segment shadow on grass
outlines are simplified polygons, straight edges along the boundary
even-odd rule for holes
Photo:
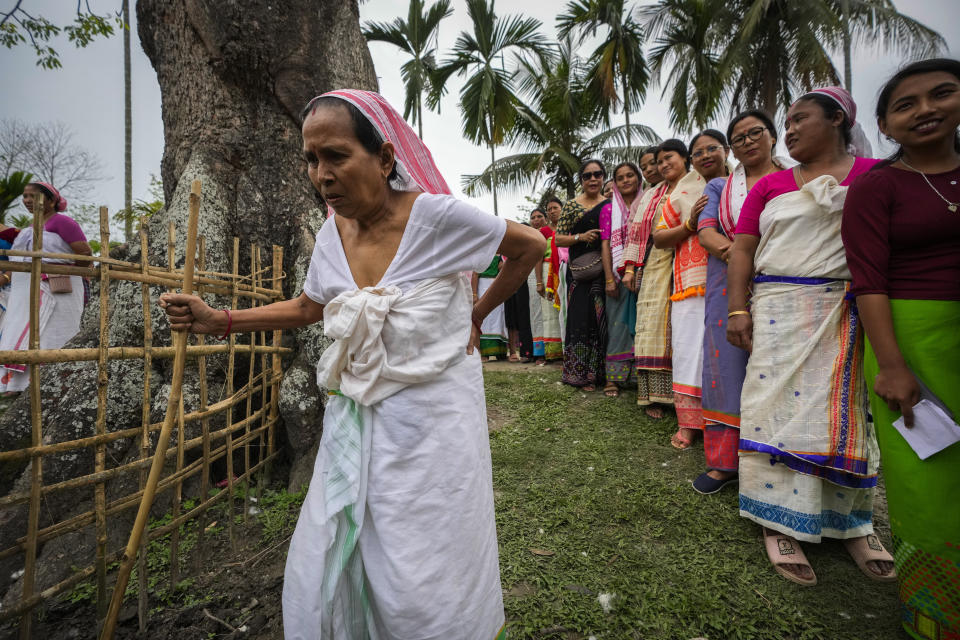
[[[820,583],[811,589],[793,585],[775,574],[763,551],[759,526],[738,516],[736,489],[702,497],[691,489],[692,480],[704,469],[702,444],[682,453],[669,446],[669,437],[676,429],[676,419],[650,420],[635,404],[631,389],[615,400],[559,385],[559,370],[549,367],[531,372],[486,371],[487,404],[496,414],[501,427],[490,434],[502,579],[510,638],[688,639],[702,636],[711,640],[755,639],[889,640],[904,637],[899,630],[896,585],[871,582],[861,574],[838,541],[803,545]],[[887,524],[878,513],[877,529],[888,544]]]

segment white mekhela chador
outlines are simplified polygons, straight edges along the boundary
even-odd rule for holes
[[[305,294],[324,306],[324,331],[337,341],[324,353],[318,368],[319,386],[332,390],[324,415],[323,433],[312,480],[288,553],[283,595],[284,633],[289,640],[345,639],[492,640],[504,625],[494,513],[492,476],[480,355],[465,353],[471,330],[471,292],[463,272],[481,271],[490,264],[505,234],[506,222],[444,194],[425,193],[416,198],[396,254],[378,285],[359,289],[353,279],[334,219],[328,219],[318,234],[304,288]],[[349,97],[383,101],[377,94],[351,91]]]
[[[81,276],[69,276],[72,292],[53,294],[46,279],[42,280],[40,288],[39,313],[39,349],[59,349],[79,331],[84,304],[84,288]],[[0,328],[0,350],[25,350],[29,348],[30,317],[30,272],[11,272],[11,283]],[[0,392],[21,392],[29,386],[29,372],[26,365],[0,364]],[[50,253],[74,253],[73,249],[57,232],[43,231],[43,251]],[[10,250],[29,251],[33,248],[33,228],[25,228],[19,232]],[[43,262],[71,264],[69,260],[44,258]],[[9,257],[10,262],[27,261],[31,258]]]

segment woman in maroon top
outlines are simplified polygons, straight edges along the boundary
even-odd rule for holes
[[[865,371],[882,459],[905,629],[914,639],[960,638],[960,510],[955,506],[960,490],[960,444],[955,443],[921,460],[892,424],[902,416],[907,427],[922,431],[927,425],[914,404],[935,395],[955,417],[960,416],[960,161],[960,60],[934,59],[911,64],[898,72],[881,91],[876,112],[881,132],[901,145],[894,156],[853,182],[844,207],[842,232],[856,300],[868,340],[865,351]]]

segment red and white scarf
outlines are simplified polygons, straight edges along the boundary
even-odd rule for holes
[[[318,97],[334,97],[345,101],[356,107],[373,124],[384,140],[392,143],[395,149],[398,178],[390,185],[398,190],[405,191],[421,190],[433,194],[452,194],[448,186],[436,165],[429,150],[399,113],[378,93],[355,89],[346,89],[327,92]]]
[[[621,268],[627,265],[643,266],[645,260],[647,244],[649,240],[657,210],[658,204],[666,192],[667,186],[665,181],[646,190],[643,195],[647,203],[642,213],[638,210],[634,216],[629,227],[626,245],[623,251],[622,261],[613,262]]]

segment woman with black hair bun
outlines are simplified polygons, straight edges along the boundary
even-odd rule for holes
[[[926,427],[921,407],[937,401],[957,418],[960,414],[960,215],[960,60],[929,59],[906,66],[888,81],[879,94],[876,115],[880,131],[901,146],[891,158],[857,179],[849,189],[843,212],[842,234],[859,312],[867,337],[864,367],[882,461],[905,629],[911,637],[926,640],[960,637],[960,587],[956,568],[960,566],[960,510],[955,505],[960,489],[960,444],[955,443],[922,459],[893,425],[900,419],[915,433]]]

